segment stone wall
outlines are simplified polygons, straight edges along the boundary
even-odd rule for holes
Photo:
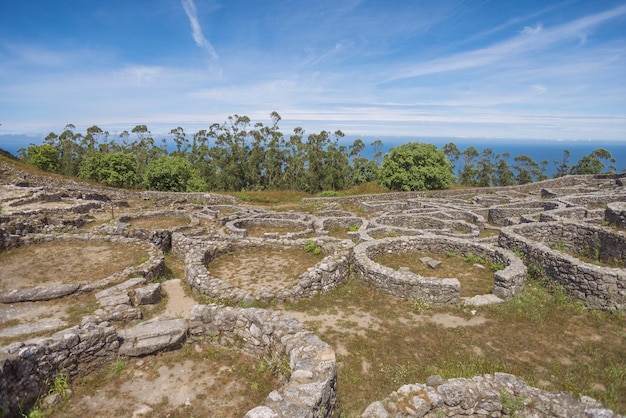
[[[434,305],[459,303],[460,283],[456,278],[443,279],[422,277],[406,271],[397,271],[374,262],[372,258],[389,253],[399,254],[411,252],[427,252],[443,255],[447,252],[451,252],[458,256],[464,257],[471,253],[478,256],[485,254],[488,260],[494,263],[502,263],[506,269],[494,272],[494,287],[493,294],[500,298],[507,300],[511,298],[522,291],[525,283],[526,269],[522,262],[512,253],[506,250],[456,238],[431,235],[425,235],[416,237],[385,238],[381,240],[362,243],[355,247],[354,251],[355,269],[359,274],[359,278],[369,285],[397,297],[412,300],[417,299]]]
[[[78,283],[42,285],[31,288],[21,288],[0,292],[0,303],[12,303],[26,301],[48,300],[66,296],[75,293],[86,293],[122,280],[131,276],[139,276],[151,279],[161,276],[165,270],[163,254],[156,246],[150,243],[122,236],[89,234],[29,234],[21,237],[7,236],[0,233],[0,249],[5,249],[51,242],[107,242],[124,244],[139,243],[145,246],[149,256],[148,260],[137,266],[128,267],[103,279],[95,280],[86,279]]]
[[[248,309],[225,307],[214,305],[196,305],[190,315],[190,332],[192,336],[210,336],[217,339],[221,344],[236,346],[253,355],[263,358],[285,359],[289,363],[290,375],[283,387],[270,393],[266,399],[265,404],[249,411],[244,417],[249,418],[282,417],[289,418],[330,417],[333,413],[336,399],[337,381],[335,354],[331,347],[305,328],[298,322],[284,313],[252,308]]]
[[[531,387],[511,374],[496,373],[470,378],[457,378],[445,380],[438,376],[430,376],[425,384],[414,384],[404,385],[381,401],[377,401],[369,405],[361,416],[362,418],[405,417],[465,417],[469,416],[490,417],[510,416],[531,417],[571,417],[608,418],[617,417],[614,413],[595,400],[586,396],[577,399],[566,393],[554,393]]]
[[[626,202],[614,202],[612,203],[608,203],[605,212],[605,219],[608,224],[623,228],[626,228]]]
[[[564,208],[566,204],[549,201],[528,201],[496,206],[488,209],[488,220],[491,224],[500,226],[509,225],[510,223],[509,218],[518,217],[522,215],[527,215],[534,212],[538,213],[543,211],[556,209],[560,207]]]
[[[405,201],[410,199],[431,198],[453,198],[459,196],[465,196],[469,193],[474,193],[487,189],[483,188],[476,188],[474,189],[446,190],[429,191],[397,192],[353,196],[321,198],[321,197],[301,199],[303,203],[329,202],[339,202],[351,204],[359,204],[363,202],[368,202],[384,200],[387,201]],[[595,178],[593,175],[568,175],[568,176],[515,186],[492,187],[488,188],[489,192],[494,193],[502,191],[509,192],[517,190],[523,192],[537,191],[539,193],[542,188],[559,187],[567,187],[582,184]]]
[[[30,409],[40,395],[46,394],[50,382],[59,374],[72,378],[85,375],[114,361],[119,345],[116,329],[105,322],[97,324],[86,317],[81,325],[61,331],[48,338],[41,338],[26,342],[13,343],[0,351],[0,416],[19,416]]]
[[[343,283],[348,278],[352,256],[350,248],[332,245],[322,240],[313,240],[320,245],[324,253],[329,254],[313,267],[298,276],[296,283],[292,288],[277,288],[269,286],[256,290],[248,290],[237,287],[212,275],[207,265],[213,258],[228,252],[264,246],[303,247],[309,240],[269,239],[251,239],[234,242],[221,242],[189,238],[181,234],[175,233],[172,237],[172,251],[176,254],[184,257],[186,266],[185,275],[187,283],[194,289],[203,294],[212,298],[234,302],[252,303],[256,301],[286,300],[310,297],[326,292]]]
[[[558,241],[562,237],[564,245],[581,245],[588,246],[593,239],[603,239],[599,237],[609,237],[614,244],[612,248],[607,246],[609,241],[600,241],[603,249],[607,247],[607,254],[624,251],[624,237],[620,235],[613,235],[597,227],[565,222],[550,222],[525,224],[503,228],[499,236],[499,245],[524,254],[526,264],[536,272],[550,279],[553,283],[562,287],[570,294],[584,302],[588,307],[610,311],[623,311],[626,307],[626,270],[622,268],[610,268],[584,262],[568,254],[552,248],[544,243]],[[579,233],[587,239],[578,239]]]
[[[271,229],[272,226],[279,227],[288,227],[298,231],[284,235],[285,237],[292,238],[298,238],[313,234],[315,232],[313,228],[313,222],[308,222],[297,219],[254,217],[250,218],[237,219],[226,223],[225,227],[228,232],[238,237],[244,238],[248,236],[247,227],[267,227]]]

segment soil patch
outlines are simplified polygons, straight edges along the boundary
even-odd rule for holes
[[[69,283],[99,280],[130,266],[137,265],[148,259],[147,245],[138,244],[123,244],[88,242],[76,242],[55,242],[25,246],[0,253],[0,290],[9,290],[57,283]]]
[[[243,289],[258,290],[266,286],[291,288],[296,285],[299,276],[322,259],[320,255],[315,255],[298,248],[259,247],[251,249],[237,251],[219,256],[209,264],[208,268],[212,275]]]
[[[100,417],[123,416],[164,417],[186,417],[190,416],[241,417],[250,409],[262,403],[269,392],[279,387],[279,382],[264,365],[262,361],[233,349],[227,349],[199,341],[186,343],[182,349],[137,360],[120,360],[100,371],[73,382],[71,396],[48,412],[50,417]]]

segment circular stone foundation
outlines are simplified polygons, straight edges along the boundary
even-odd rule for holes
[[[388,254],[405,254],[421,252],[440,255],[443,259],[449,254],[466,258],[475,257],[479,260],[484,258],[486,262],[499,265],[502,269],[493,273],[494,283],[492,295],[479,295],[477,300],[466,300],[465,304],[481,304],[498,302],[509,299],[523,290],[526,274],[526,266],[510,251],[456,238],[431,235],[424,235],[416,237],[387,238],[363,243],[355,247],[354,252],[355,269],[359,274],[359,278],[367,284],[385,292],[404,299],[419,300],[433,305],[454,304],[460,303],[460,281],[455,278],[439,278],[417,275],[409,271],[399,271],[376,263],[373,259]],[[433,269],[439,265],[437,260],[424,260],[428,263],[434,261]]]

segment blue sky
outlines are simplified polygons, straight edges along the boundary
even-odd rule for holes
[[[275,110],[284,118],[279,125],[287,132],[299,125],[309,132],[340,129],[348,135],[378,135],[452,137],[626,140],[626,1],[600,0],[537,1],[533,0],[396,0],[392,1],[340,0],[291,1],[195,0],[0,0],[0,134],[43,134],[60,131],[70,122],[81,132],[95,124],[114,134],[144,123],[155,134],[181,126],[191,133],[236,114],[249,116],[254,122],[270,123],[269,114]]]

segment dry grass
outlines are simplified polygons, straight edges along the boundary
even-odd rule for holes
[[[398,270],[403,267],[407,268],[413,273],[424,277],[445,278],[457,278],[461,284],[460,297],[469,297],[491,293],[494,284],[493,271],[486,266],[477,265],[462,258],[457,256],[443,256],[438,254],[424,253],[404,253],[400,254],[385,254],[373,260],[382,265]],[[419,260],[423,257],[429,257],[442,262],[439,268],[433,269]]]
[[[25,246],[0,253],[0,290],[29,287],[52,283],[73,283],[87,280],[92,281],[104,278],[129,266],[137,265],[148,259],[147,246],[137,244],[121,244],[73,241],[55,242]]]
[[[338,364],[338,416],[359,416],[369,403],[383,398],[404,384],[422,382],[431,374],[441,374],[444,378],[467,377],[487,373],[506,372],[515,374],[530,384],[552,391],[567,391],[577,396],[585,394],[622,413],[626,411],[626,322],[623,316],[614,316],[588,310],[559,293],[549,294],[541,284],[531,281],[522,295],[508,303],[477,309],[477,316],[472,316],[468,309],[448,308],[432,310],[417,318],[417,306],[380,293],[351,279],[347,284],[319,297],[300,301],[286,307],[291,310],[306,312],[311,315],[339,314],[343,312],[367,312],[377,325],[359,328],[353,323],[345,323],[342,329],[324,327],[322,320],[307,322],[307,326],[336,349]],[[445,327],[427,320],[433,314],[458,316],[468,323],[471,318],[481,317],[487,322],[476,326]]]
[[[245,227],[250,237],[258,237],[263,238],[265,233],[277,233],[282,236],[291,233],[298,233],[304,231],[293,226],[276,226],[267,224],[269,225],[250,225]]]

